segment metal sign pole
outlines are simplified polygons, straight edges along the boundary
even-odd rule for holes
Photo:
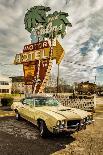
[[[34,87],[33,94],[37,93],[36,92],[36,88],[38,84],[39,80],[38,82],[39,78],[40,68],[40,60],[38,60],[38,69],[36,77],[35,86]],[[38,36],[38,44],[40,39]]]
[[[58,63],[58,67],[57,76],[57,94],[59,91],[59,65]]]

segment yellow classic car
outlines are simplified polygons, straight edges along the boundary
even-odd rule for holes
[[[22,117],[27,120],[38,126],[39,130],[40,130],[40,134],[42,137],[46,137],[48,135],[48,131],[53,133],[68,132],[73,132],[78,131],[82,129],[86,129],[86,125],[89,124],[91,124],[93,121],[93,115],[90,113],[79,109],[62,106],[60,102],[54,98],[52,97],[36,96],[31,97],[25,98],[18,102],[14,102],[11,106],[11,108],[15,111],[16,115],[16,119],[18,119],[18,120]]]

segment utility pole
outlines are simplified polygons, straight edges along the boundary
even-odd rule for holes
[[[58,63],[58,67],[57,76],[57,94],[59,91],[59,65]]]
[[[95,85],[96,83],[96,75],[95,77]]]

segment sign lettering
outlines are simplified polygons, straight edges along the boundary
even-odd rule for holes
[[[49,45],[48,41],[43,41],[41,42],[35,43],[27,45],[24,46],[23,52],[34,51],[32,50],[37,50],[45,48],[48,48],[49,46]]]
[[[44,28],[41,24],[41,28],[40,25],[36,27],[35,26],[36,33],[37,35],[39,30],[39,35],[42,35],[54,32],[61,31],[63,26],[63,24],[60,24],[59,27],[55,26],[52,25],[52,22],[48,23],[48,24],[46,28]]]
[[[37,60],[46,59],[50,56],[49,55],[50,48],[46,48],[44,49],[33,51],[28,52],[17,54],[16,54],[14,62],[14,64],[20,64],[33,61]],[[49,50],[46,50],[47,49]]]

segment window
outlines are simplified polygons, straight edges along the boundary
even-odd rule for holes
[[[0,89],[0,93],[9,93],[9,89]]]
[[[39,98],[35,99],[35,105],[36,107],[43,106],[58,106],[60,104],[56,99],[48,97],[49,98]]]
[[[40,106],[44,106],[45,104],[45,100],[43,99],[35,99],[35,105],[36,107]]]
[[[2,89],[2,93],[6,93],[6,89]]]
[[[23,102],[23,104],[30,105],[34,105],[34,99],[30,98],[32,99],[29,98],[28,99],[24,99]]]
[[[0,85],[9,85],[9,82],[4,81],[0,81]]]

